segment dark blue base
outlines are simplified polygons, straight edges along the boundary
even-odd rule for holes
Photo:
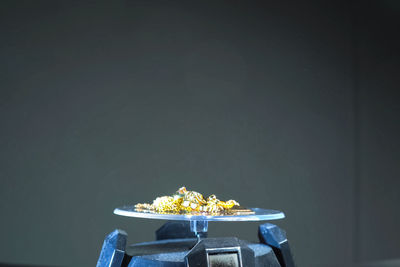
[[[178,239],[176,233],[182,231],[174,231],[174,222],[169,222],[158,230],[157,241],[136,244],[126,247],[127,234],[121,230],[116,230],[106,237],[97,265],[97,267],[140,267],[144,266],[173,267],[200,266],[208,266],[209,259],[209,255],[233,254],[238,255],[238,261],[242,266],[257,267],[265,266],[272,267],[295,267],[286,237],[285,232],[275,225],[271,224],[264,224],[259,226],[259,233],[260,243],[253,243],[240,240],[236,238],[203,238],[199,241],[188,232],[189,236],[182,238],[181,234]],[[171,239],[163,239],[170,237],[167,232],[162,234],[162,229],[168,229],[168,232],[173,233]],[[177,227],[182,227],[181,223],[177,223]],[[230,265],[220,265],[223,266],[232,266]]]

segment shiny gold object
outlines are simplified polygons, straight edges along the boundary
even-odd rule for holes
[[[158,197],[154,200],[152,204],[144,203],[135,205],[135,209],[144,210],[154,211],[160,213],[208,213],[212,214],[221,212],[225,212],[229,211],[234,208],[238,208],[240,206],[239,203],[234,200],[222,201],[218,199],[215,195],[210,195],[206,200],[203,195],[195,191],[188,191],[185,187],[181,187],[174,195],[170,196],[166,196]]]

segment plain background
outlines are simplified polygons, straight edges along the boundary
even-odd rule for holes
[[[178,1],[1,1],[0,6],[0,83],[0,236],[0,262],[66,266],[95,266],[104,237],[115,228],[127,230],[130,243],[153,240],[155,231],[163,222],[119,217],[111,213],[116,206],[152,200],[155,196],[170,194],[183,185],[207,195],[214,193],[222,199],[234,198],[246,206],[282,209],[288,217],[275,223],[286,229],[298,267],[352,266],[356,263],[400,257],[399,202],[400,147],[399,106],[399,26],[400,4],[396,1],[304,1],[298,2]],[[257,223],[212,223],[210,227],[210,236],[236,236],[256,241]]]

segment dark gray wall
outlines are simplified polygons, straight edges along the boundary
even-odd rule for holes
[[[153,200],[156,195],[173,193],[181,184],[209,195],[214,192],[222,198],[236,198],[244,205],[282,209],[287,215],[287,219],[277,223],[287,230],[299,266],[350,266],[362,235],[355,210],[359,197],[356,152],[357,118],[361,112],[356,108],[354,50],[352,6],[345,2],[267,3],[206,2],[201,3],[133,1],[102,4],[96,2],[10,1],[2,2],[0,55],[1,61],[0,130],[0,235],[0,261],[69,266],[94,266],[105,235],[117,227],[128,230],[130,242],[153,240],[154,231],[162,222],[125,218],[112,215],[112,210],[119,205]],[[249,223],[210,224],[211,235],[236,235],[245,239],[256,239],[257,224]]]
[[[358,59],[358,101],[357,105],[358,113],[358,136],[357,143],[358,160],[357,164],[359,185],[359,197],[357,205],[358,218],[357,257],[362,262],[373,260],[400,258],[400,233],[398,229],[400,224],[400,131],[400,93],[399,89],[400,81],[400,38],[399,34],[400,24],[400,3],[396,1],[361,1],[358,5],[358,31],[357,35]]]

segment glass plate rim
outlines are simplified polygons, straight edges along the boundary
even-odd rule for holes
[[[123,206],[115,209],[113,213],[117,215],[129,217],[149,219],[169,220],[198,221],[261,221],[276,220],[285,218],[285,214],[281,211],[272,209],[252,208],[247,208],[255,212],[254,214],[231,215],[225,216],[217,215],[219,216],[209,215],[202,215],[180,214],[167,214],[151,213],[135,211],[134,206]]]

